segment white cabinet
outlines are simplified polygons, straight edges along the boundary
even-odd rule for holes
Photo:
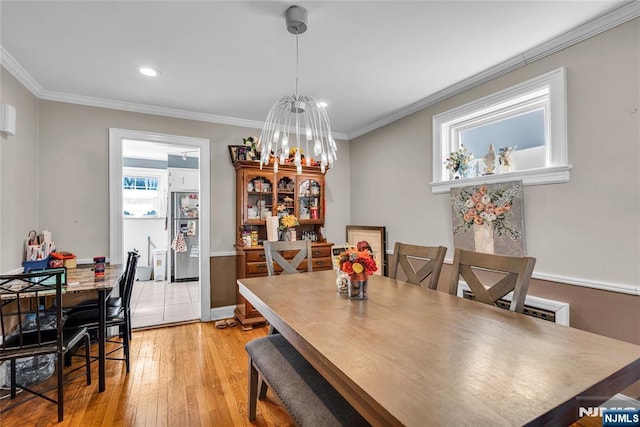
[[[199,175],[197,169],[175,168],[168,168],[169,191],[199,191]]]

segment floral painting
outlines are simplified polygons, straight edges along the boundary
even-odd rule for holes
[[[513,256],[526,256],[525,243],[522,180],[502,183],[451,188],[451,200],[454,246],[467,250]]]

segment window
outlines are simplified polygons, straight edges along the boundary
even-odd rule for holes
[[[141,168],[129,168],[127,167],[123,169],[123,216],[126,218],[157,218],[166,216],[167,199],[166,184],[166,171],[156,170],[152,170]]]
[[[434,193],[448,192],[451,187],[486,182],[496,182],[522,179],[524,185],[568,182],[570,167],[567,162],[565,69],[561,68],[502,91],[433,117],[433,176],[432,189]],[[470,172],[464,179],[452,178],[445,166],[445,161],[451,152],[458,150],[463,144],[474,157]],[[492,145],[496,160],[494,169],[482,159],[490,149]],[[499,161],[500,149],[511,152],[509,158],[510,168]]]
[[[158,189],[159,177],[145,177],[123,176],[123,189],[128,190],[142,190],[157,191]]]

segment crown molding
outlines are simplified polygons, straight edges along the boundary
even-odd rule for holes
[[[633,0],[618,8],[554,38],[510,59],[435,93],[358,129],[348,133],[348,139],[353,139],[419,111],[436,104],[444,100],[468,90],[557,52],[640,16],[640,1]]]
[[[82,105],[155,115],[183,119],[227,125],[259,129],[262,129],[264,123],[259,121],[223,116],[212,114],[188,111],[144,104],[139,104],[94,97],[85,96],[61,92],[44,90],[39,99]],[[348,135],[339,133],[333,133],[334,138],[339,139],[346,139]]]
[[[15,59],[4,47],[0,45],[0,64],[8,71],[24,86],[35,96],[39,98],[43,91],[42,87]]]
[[[640,16],[640,1],[633,0],[620,7],[542,44],[486,70],[435,93],[403,108],[399,109],[384,117],[349,133],[333,133],[334,138],[346,141],[356,138],[435,104],[477,86],[587,39]],[[235,126],[261,129],[264,122],[168,108],[142,104],[131,103],[45,90],[0,44],[0,63],[21,83],[39,99],[149,114]]]
[[[211,114],[195,112],[151,105],[147,104],[140,104],[95,97],[86,96],[62,92],[44,90],[39,99],[103,108],[170,117],[208,122],[229,125],[256,128],[261,128],[263,123],[259,121],[249,120]]]
[[[61,92],[46,90],[22,67],[4,47],[0,45],[0,63],[23,85],[35,96],[40,99],[59,102],[125,111],[191,120],[234,126],[262,129],[264,122],[258,121],[182,110],[144,104],[139,104]],[[333,132],[334,139],[348,140],[347,134]]]

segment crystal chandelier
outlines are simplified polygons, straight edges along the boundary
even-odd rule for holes
[[[312,155],[317,163],[318,160],[323,174],[327,166],[331,167],[336,157],[337,146],[332,136],[329,118],[324,105],[319,102],[313,97],[299,94],[298,49],[298,37],[307,30],[307,10],[299,6],[290,6],[285,13],[287,30],[296,36],[296,77],[295,94],[284,96],[278,99],[272,107],[269,112],[260,136],[259,142],[261,146],[261,167],[269,164],[271,156],[275,156],[274,163],[274,171],[278,172],[278,164],[284,164],[289,155],[291,149],[295,149],[294,161],[299,175],[302,171],[302,165],[312,166]]]

